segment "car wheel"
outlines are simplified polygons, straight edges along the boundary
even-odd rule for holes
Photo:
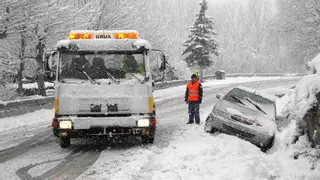
[[[274,135],[271,139],[271,141],[269,142],[270,143],[261,147],[261,151],[265,152],[270,149],[273,145],[275,137]]]
[[[205,123],[205,124],[204,128],[205,132],[210,133],[215,133],[217,130],[208,124],[208,121],[210,117],[208,117]]]
[[[212,134],[218,131],[218,130],[212,127],[207,127],[205,126],[204,130],[205,128],[205,132],[209,133],[213,133]]]
[[[210,128],[212,129],[208,132],[212,134],[214,133],[219,131],[218,130],[214,128]]]
[[[142,142],[145,144],[153,144],[154,142],[154,136],[148,137],[150,136],[143,136],[142,138]]]
[[[60,143],[60,147],[62,148],[66,148],[70,147],[70,138],[66,137],[61,138],[63,137],[61,137],[59,143]]]

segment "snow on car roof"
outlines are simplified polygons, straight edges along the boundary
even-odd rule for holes
[[[149,42],[143,39],[92,39],[88,40],[81,39],[77,40],[62,40],[57,43],[56,48],[58,49],[62,48],[66,48],[71,50],[84,51],[122,51],[120,50],[127,51],[125,50],[132,51],[138,50],[142,47],[149,50],[152,48]]]
[[[242,86],[237,86],[235,87],[251,93],[258,95],[267,99],[274,102],[277,100],[275,99],[279,99],[275,96],[267,93],[261,92],[263,91],[258,91],[255,89],[250,88]]]

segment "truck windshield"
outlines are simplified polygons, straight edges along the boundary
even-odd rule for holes
[[[91,79],[99,83],[115,83],[136,82],[142,82],[145,78],[145,68],[144,57],[142,53],[121,53],[113,54],[115,53],[95,52],[63,52],[61,55],[60,72],[59,81],[65,83],[73,83],[80,82],[82,83],[90,80]]]

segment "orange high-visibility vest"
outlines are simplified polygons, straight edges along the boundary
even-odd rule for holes
[[[188,94],[189,92],[188,97],[188,101],[198,101],[199,99],[199,89],[200,83],[201,82],[197,81],[193,84],[192,84],[191,80],[188,84]]]

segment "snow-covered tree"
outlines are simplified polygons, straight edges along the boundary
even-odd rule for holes
[[[320,35],[319,31],[320,17],[320,4],[318,0],[307,0],[303,1],[295,0],[278,0],[277,2],[278,8],[279,26],[282,33],[282,37],[283,43],[286,48],[287,52],[288,60],[291,63],[303,68],[305,63],[319,53]]]
[[[213,65],[213,61],[211,57],[212,53],[218,56],[218,43],[215,39],[217,34],[214,30],[214,25],[213,21],[210,17],[206,16],[206,11],[208,8],[208,2],[205,0],[200,1],[200,11],[196,16],[196,20],[189,30],[190,32],[189,39],[183,45],[187,48],[183,51],[182,55],[186,55],[188,56],[184,59],[187,63],[190,68],[196,66],[200,67],[201,73],[201,80],[203,79],[203,75],[202,70]]]
[[[44,2],[39,0],[28,1],[30,0],[24,0],[22,1],[12,1],[11,3],[1,4],[0,9],[5,9],[6,14],[4,23],[5,31],[5,36],[0,46],[1,49],[7,51],[10,55],[12,62],[17,61],[19,66],[15,81],[18,83],[18,92],[22,93],[22,85],[23,71],[26,69],[25,64],[26,60],[34,60],[37,64],[37,69],[36,74],[32,75],[37,79],[39,94],[41,95],[45,95],[44,76],[44,72],[42,59],[44,50],[55,42],[59,39],[66,37],[66,33],[69,29],[76,24],[83,26],[89,24],[80,20],[85,21],[84,17],[88,16],[89,11],[85,11],[85,13],[81,13],[83,10],[83,6],[79,7],[71,8],[66,11],[65,8],[72,6],[77,6],[72,2],[53,0]],[[28,66],[27,69],[31,69]]]
[[[193,14],[197,11],[196,3],[192,0],[178,0],[174,1],[168,0],[142,0],[138,1],[124,0],[119,1],[109,0],[49,0],[45,1],[37,0],[6,0],[0,4],[0,52],[4,52],[8,55],[4,58],[0,57],[0,65],[5,61],[10,62],[6,69],[10,69],[15,75],[21,93],[22,89],[22,80],[26,75],[38,78],[39,88],[40,92],[44,90],[42,79],[43,70],[42,65],[42,53],[45,49],[52,50],[55,46],[56,42],[62,39],[66,39],[69,31],[76,29],[92,29],[96,30],[101,29],[134,29],[138,31],[140,37],[150,41],[153,48],[162,49],[169,58],[170,64],[179,71],[178,74],[184,74],[186,65],[181,60],[181,55],[176,53],[184,50],[179,46],[188,34],[185,30],[192,21]],[[28,67],[37,63],[36,72],[34,67]]]

